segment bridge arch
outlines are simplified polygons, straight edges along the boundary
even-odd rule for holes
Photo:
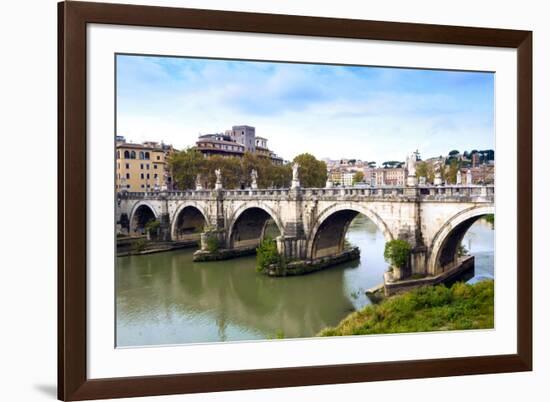
[[[458,248],[461,243],[464,236],[470,227],[482,216],[495,213],[494,205],[477,205],[466,209],[456,214],[443,224],[434,237],[429,249],[430,253],[428,259],[428,273],[432,275],[440,273],[446,265],[453,263],[456,259]]]
[[[247,246],[249,247],[256,246],[264,235],[268,223],[270,219],[274,221],[281,235],[284,233],[284,226],[279,215],[268,206],[263,203],[247,203],[242,205],[234,211],[229,220],[230,222],[227,233],[227,247],[231,248]]]
[[[204,232],[204,227],[210,225],[208,215],[203,207],[197,203],[190,200],[179,205],[173,214],[170,220],[171,226],[170,228],[171,240],[200,240],[200,233]]]
[[[149,203],[145,201],[140,201],[134,205],[132,209],[130,214],[129,225],[129,231],[130,235],[141,235],[145,234],[145,225],[150,221],[158,218],[158,214],[155,208]]]
[[[383,234],[387,241],[392,240],[393,236],[389,228],[379,215],[370,209],[362,205],[353,203],[342,203],[340,204],[335,204],[327,208],[320,213],[312,226],[307,239],[307,257],[313,259],[327,255],[334,254],[343,250],[346,232],[351,222],[358,214],[362,214],[371,220]],[[324,245],[323,252],[317,247]]]

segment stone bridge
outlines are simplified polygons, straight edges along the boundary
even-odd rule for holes
[[[193,240],[199,242],[202,234],[202,245],[205,250],[205,232],[214,233],[222,250],[253,250],[265,235],[268,223],[276,225],[278,251],[290,260],[317,261],[343,252],[346,232],[355,215],[362,214],[374,222],[387,240],[404,239],[412,245],[412,252],[408,275],[437,276],[458,261],[458,246],[470,226],[480,217],[494,213],[494,187],[490,185],[416,186],[410,187],[364,187],[227,190],[223,189],[210,190],[168,191],[142,193],[122,192],[117,194],[116,220],[119,233],[134,235],[143,234],[147,222],[156,218],[160,223],[159,235],[163,241]]]

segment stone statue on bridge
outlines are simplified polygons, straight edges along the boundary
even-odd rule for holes
[[[222,183],[222,177],[221,170],[219,169],[215,169],[216,180],[215,187],[216,190],[219,190],[223,188]]]
[[[258,187],[257,183],[257,179],[258,175],[256,170],[254,169],[252,169],[251,174],[251,188],[253,189],[257,189]]]
[[[435,174],[434,175],[434,185],[439,186],[440,186],[443,184],[442,177],[442,165],[441,161],[437,161],[434,165]]]
[[[197,174],[195,182],[195,189],[200,191],[201,190],[203,189],[201,179],[201,173]]]
[[[456,182],[457,185],[462,185],[462,175],[460,169],[457,171]]]
[[[471,185],[472,183],[472,174],[470,169],[468,169],[466,175],[466,183],[467,185]]]
[[[407,176],[407,186],[413,186],[417,185],[418,181],[416,177],[416,153],[412,153],[411,155],[407,156],[406,163],[408,175]]]
[[[292,166],[292,181],[291,188],[300,188],[299,173],[299,169],[300,165],[296,162],[294,162]]]

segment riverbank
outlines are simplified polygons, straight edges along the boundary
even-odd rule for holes
[[[130,237],[119,239],[117,239],[117,244],[116,251],[117,257],[121,257],[133,255],[143,255],[152,254],[188,248],[197,248],[197,240],[170,241],[166,242],[154,241],[147,240],[145,236],[140,237]]]
[[[488,329],[494,327],[494,282],[490,279],[473,284],[457,283],[450,288],[440,285],[420,288],[407,293],[388,297],[378,304],[368,306],[359,311],[350,314],[336,326],[323,329],[317,336],[339,336],[437,331],[475,329]]]

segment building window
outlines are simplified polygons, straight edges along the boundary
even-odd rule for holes
[[[126,179],[130,179],[130,173],[126,173]]]
[[[130,157],[130,152],[126,150],[124,153],[124,157],[125,159],[129,159]]]
[[[146,176],[148,180],[150,178],[150,174],[148,172]]]
[[[150,165],[148,164],[146,164],[146,169],[149,170],[150,169]]]
[[[150,153],[149,152],[145,152],[145,159],[148,160],[150,159]]]
[[[141,184],[141,188],[144,188],[144,184]]]
[[[125,165],[126,169],[129,169],[130,167],[129,163],[126,163]]]
[[[142,172],[140,175],[141,180],[142,179],[144,179],[144,175]]]
[[[120,159],[120,151],[117,150],[117,159]]]
[[[154,176],[155,180],[156,179],[158,178],[158,174],[155,173]]]
[[[143,164],[140,164],[140,169],[143,170],[144,166]]]
[[[160,156],[157,155],[157,160],[160,160]]]
[[[135,151],[131,151],[130,154],[130,159],[136,159],[136,155]]]
[[[153,166],[154,169],[157,169],[157,165],[155,163]]]
[[[140,151],[139,155],[139,159],[143,160],[144,158],[145,160],[145,156],[143,151]]]

